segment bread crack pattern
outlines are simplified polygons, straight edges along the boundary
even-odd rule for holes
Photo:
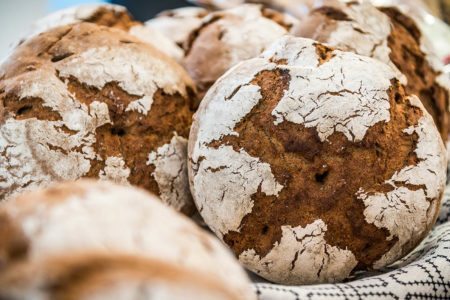
[[[350,5],[336,1],[324,1],[324,6],[312,11],[295,33],[299,36],[310,38],[345,51],[350,51],[358,54],[375,58],[389,65],[397,72],[397,76],[405,86],[408,94],[413,94],[418,96],[426,109],[432,116],[441,134],[442,139],[446,142],[448,133],[448,121],[450,97],[450,80],[443,75],[443,65],[428,48],[429,41],[421,32],[415,21],[395,7],[376,7],[367,2],[358,2]]]
[[[6,199],[18,193],[48,185],[51,181],[73,180],[83,177],[99,178],[125,184],[133,184],[162,195],[163,201],[189,214],[193,212],[193,204],[189,196],[187,172],[185,161],[188,135],[192,113],[190,109],[193,86],[192,80],[177,63],[123,31],[86,23],[80,23],[57,28],[30,39],[20,46],[2,68],[5,78],[0,81],[0,89],[5,91],[0,97],[5,122],[0,127],[0,162],[1,186],[0,199]],[[149,154],[163,147],[169,147],[173,139],[185,139],[175,147],[178,155],[163,157],[172,153],[160,153],[157,164],[147,164]],[[179,180],[171,187],[163,188],[159,185],[162,178],[171,178],[177,176]],[[179,171],[173,164],[182,166]],[[126,39],[133,43],[121,43]]]
[[[417,97],[408,95],[393,69],[372,59],[332,49],[326,61],[314,41],[285,37],[259,57],[241,64],[219,80],[211,89],[197,112],[191,133],[190,156],[190,173],[194,198],[207,224],[227,243],[246,266],[267,279],[288,284],[342,281],[354,271],[381,267],[403,255],[418,243],[433,224],[445,180],[445,151],[436,129]],[[233,109],[233,103],[238,103],[242,109]],[[406,228],[414,221],[416,225],[410,230]],[[274,63],[280,60],[286,61],[286,65]],[[241,163],[244,158],[249,167]],[[405,223],[401,221],[416,217]]]

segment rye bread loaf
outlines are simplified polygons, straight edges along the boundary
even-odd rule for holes
[[[186,297],[191,299],[194,292],[222,295],[223,299],[256,299],[244,271],[226,247],[218,240],[195,225],[192,221],[162,204],[155,196],[135,188],[120,186],[107,182],[81,181],[54,185],[48,188],[24,194],[2,205],[0,209],[0,249],[2,265],[0,269],[0,295],[7,292],[20,295],[15,299],[34,299],[41,294],[52,296],[46,299],[59,299],[57,295],[70,297],[74,293],[81,293],[81,297],[92,288],[94,294],[112,295],[122,287],[127,291],[135,291],[133,277],[138,280],[149,279],[142,283],[151,284],[163,279],[163,291],[174,297],[179,297],[182,287],[186,288]],[[107,291],[99,285],[105,280],[113,280],[116,284],[111,284]],[[173,294],[167,290],[172,284]],[[99,299],[118,299],[103,297]]]
[[[192,116],[190,108],[194,86],[192,81],[180,65],[152,47],[131,36],[124,31],[88,23],[81,23],[56,28],[29,39],[17,48],[13,54],[0,68],[0,200],[24,191],[47,185],[52,181],[73,180],[83,177],[107,179],[126,184],[136,185],[158,194],[164,202],[188,214],[194,210],[189,191],[186,163],[187,140]]]
[[[449,123],[450,87],[450,81],[447,74],[442,72],[442,65],[429,48],[428,43],[414,20],[394,7],[387,7],[377,8],[366,1],[361,3],[354,1],[346,3],[335,0],[326,0],[322,6],[312,11],[308,17],[304,19],[294,34],[302,37],[311,38],[346,51],[351,51],[361,55],[370,56],[388,64],[404,76],[402,80],[408,93],[417,95],[421,100],[427,110],[432,116],[445,142],[447,140]]]
[[[214,12],[209,14],[202,20],[202,24],[192,32],[185,46],[186,55],[182,63],[197,85],[200,100],[211,85],[230,68],[242,60],[252,58],[258,55],[273,42],[287,33],[296,20],[282,14],[258,5],[243,5],[232,9]]]
[[[260,57],[239,64],[216,82],[207,94],[194,118],[189,141],[189,171],[192,193],[200,213],[207,224],[235,253],[246,267],[269,280],[285,284],[310,284],[343,280],[357,270],[378,269],[390,264],[410,251],[425,237],[435,222],[446,180],[446,158],[444,145],[435,124],[416,96],[408,94],[393,69],[375,59],[333,49],[311,40],[285,36]]]
[[[121,29],[150,44],[159,50],[175,59],[175,60],[180,61],[183,55],[183,50],[164,34],[156,29],[147,27],[142,23],[134,19],[126,8],[120,5],[104,4],[84,4],[57,11],[37,21],[33,24],[31,29],[22,40],[23,41],[55,27],[83,22],[93,23],[99,25]]]
[[[181,48],[186,43],[191,32],[200,26],[204,17],[208,14],[208,10],[198,7],[183,7],[175,9],[164,11],[157,15],[156,17],[145,22],[145,26],[162,33],[165,36],[173,41]]]

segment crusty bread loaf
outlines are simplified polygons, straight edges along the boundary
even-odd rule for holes
[[[200,94],[199,99],[201,99],[210,86],[231,67],[243,60],[255,57],[277,39],[288,33],[297,20],[258,5],[243,5],[232,9],[210,13],[204,18],[201,25],[192,32],[185,46],[186,53],[183,64],[196,83]]]
[[[65,255],[27,263],[20,263],[14,268],[5,272],[0,272],[0,295],[1,299],[17,300],[30,299],[55,300],[108,300],[112,299],[119,300],[170,300],[208,300],[212,299],[223,300],[230,300],[245,299],[235,291],[230,289],[214,277],[206,276],[194,270],[159,260],[127,255],[110,255],[103,253],[92,253],[88,252],[75,255]]]
[[[157,15],[156,17],[145,22],[145,26],[162,33],[165,36],[181,47],[186,43],[191,32],[200,26],[203,18],[208,14],[208,10],[198,7],[184,7],[175,9],[164,11]]]
[[[340,49],[375,58],[389,65],[403,75],[402,81],[405,85],[408,93],[417,95],[421,100],[427,110],[432,116],[445,142],[447,140],[449,123],[450,99],[450,81],[447,74],[442,72],[442,65],[429,48],[429,43],[423,35],[414,20],[394,7],[376,8],[366,1],[361,3],[357,1],[346,3],[335,0],[326,0],[323,5],[310,13],[309,17],[305,18],[294,34],[319,41]]]
[[[52,181],[73,180],[83,177],[107,179],[126,184],[134,184],[160,195],[163,201],[178,210],[189,213],[194,210],[189,191],[186,164],[187,139],[192,115],[190,108],[194,84],[182,67],[165,55],[121,30],[88,23],[81,23],[56,28],[29,39],[17,48],[14,53],[0,69],[0,168],[1,180],[0,200],[24,191],[47,185]]]
[[[427,234],[435,222],[446,180],[446,158],[444,145],[435,124],[416,96],[407,94],[395,71],[375,59],[333,49],[312,40],[286,37],[276,43],[260,57],[241,63],[218,80],[208,92],[195,116],[189,140],[189,168],[192,194],[201,214],[211,229],[229,245],[247,268],[272,281],[285,284],[309,284],[340,281],[348,277],[353,271],[384,267],[412,250]]]
[[[125,7],[119,5],[105,4],[84,4],[57,11],[37,21],[33,24],[31,29],[22,40],[25,40],[46,31],[59,26],[68,25],[83,22],[88,22],[103,26],[111,27],[124,30],[150,44],[162,52],[170,56],[178,61],[182,59],[183,53],[182,49],[179,47],[163,33],[156,29],[144,27],[141,22],[135,21]]]
[[[41,294],[55,296],[44,299],[79,299],[71,296],[75,293],[83,297],[92,293],[96,295],[138,292],[133,286],[141,282],[146,292],[158,287],[157,282],[162,281],[162,295],[168,295],[180,300],[181,292],[186,287],[186,298],[195,299],[195,292],[201,295],[217,295],[225,299],[255,299],[254,295],[245,272],[225,246],[219,241],[196,226],[192,221],[162,204],[155,196],[135,188],[119,186],[108,182],[79,181],[54,185],[46,189],[23,194],[19,197],[3,204],[0,208],[0,252],[2,256],[2,266],[0,270],[0,295],[7,293],[18,296],[14,299],[34,299]],[[105,281],[115,281],[105,290]],[[143,297],[138,299],[154,299]]]

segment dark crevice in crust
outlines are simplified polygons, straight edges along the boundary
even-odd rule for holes
[[[348,15],[344,12],[343,11],[331,6],[323,6],[313,10],[311,13],[318,13],[324,15],[330,19],[338,21],[352,21],[352,19],[348,17]]]
[[[366,222],[363,212],[365,208],[363,201],[357,198],[357,192],[362,187],[367,193],[386,191],[385,181],[391,178],[395,172],[407,166],[417,164],[418,160],[414,152],[418,136],[404,133],[404,129],[416,124],[422,115],[421,110],[408,104],[404,88],[395,80],[388,92],[391,104],[391,119],[388,123],[380,122],[370,128],[362,142],[351,142],[343,134],[338,132],[329,137],[329,142],[321,142],[315,129],[288,122],[274,126],[272,112],[289,85],[290,75],[286,70],[276,69],[272,71],[263,71],[256,76],[252,83],[261,87],[262,99],[245,118],[238,123],[234,129],[238,136],[228,136],[210,143],[209,147],[218,147],[225,144],[230,145],[237,151],[241,149],[269,164],[277,181],[284,186],[278,197],[265,195],[260,189],[252,197],[254,204],[251,213],[245,216],[241,223],[239,232],[230,232],[224,236],[224,240],[234,251],[237,255],[248,249],[253,249],[263,258],[273,247],[274,243],[281,240],[281,226],[303,227],[321,218],[328,227],[325,237],[328,244],[353,251],[359,263],[357,269],[367,269],[397,242],[397,237],[387,241],[389,232]]]
[[[202,30],[203,30],[210,25],[220,20],[224,16],[217,14],[211,18],[207,21],[202,23],[199,27],[191,32],[183,48],[184,48],[185,52],[185,56],[188,56],[190,52],[195,41],[200,34]]]
[[[266,7],[262,7],[261,10],[261,14],[266,18],[271,20],[279,25],[288,31],[292,29],[293,24],[287,23],[283,14],[278,11]]]
[[[34,118],[39,120],[52,121],[61,121],[62,119],[58,112],[54,112],[51,108],[42,106],[44,102],[42,99],[29,97],[21,99],[17,96],[11,93],[1,96],[3,104],[2,110],[3,118],[5,119],[11,117],[15,118],[17,120],[24,120]]]
[[[321,65],[327,62],[332,58],[335,56],[333,52],[334,50],[333,48],[325,46],[325,45],[319,43],[315,43],[314,45],[316,49],[316,52],[318,56],[319,61],[319,65]]]
[[[120,88],[118,83],[112,82],[107,84],[100,90],[78,82],[76,78],[70,77],[68,81],[68,89],[82,103],[88,105],[94,101],[104,102],[108,105],[110,118],[112,123],[104,125],[96,129],[96,143],[93,150],[100,155],[103,160],[93,162],[87,177],[98,177],[99,172],[104,168],[106,158],[112,156],[121,156],[131,171],[129,181],[133,184],[159,194],[159,188],[152,175],[155,167],[147,164],[149,153],[170,142],[175,132],[180,136],[188,138],[189,126],[192,114],[188,107],[187,99],[178,94],[170,95],[158,90],[154,95],[151,110],[151,118],[134,111],[126,111],[127,106],[133,101],[142,97],[129,94]]]
[[[83,21],[93,23],[98,25],[116,28],[121,29],[127,31],[132,27],[139,24],[139,22],[135,21],[131,15],[126,11],[115,11],[106,7],[100,7],[91,17]]]
[[[391,50],[390,58],[400,71],[407,77],[408,83],[406,87],[408,93],[417,95],[424,105],[426,109],[432,116],[444,141],[446,141],[450,124],[448,119],[449,93],[442,87],[437,84],[436,79],[441,73],[433,69],[428,60],[425,53],[423,53],[420,47],[421,43],[421,33],[414,20],[400,12],[397,8],[391,7],[378,8],[389,17],[392,23],[392,30],[388,40],[388,45]]]

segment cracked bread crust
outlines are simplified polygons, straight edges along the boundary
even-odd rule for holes
[[[69,256],[68,264],[72,263],[72,255],[81,257],[81,271],[86,267],[82,257],[91,254],[101,254],[116,257],[122,255],[127,255],[143,259],[151,259],[183,268],[195,272],[194,276],[214,278],[225,290],[233,291],[236,299],[255,299],[246,274],[228,250],[219,241],[196,226],[191,220],[160,203],[157,197],[135,188],[119,186],[109,182],[82,181],[55,184],[48,188],[21,195],[12,201],[4,203],[0,210],[0,224],[12,230],[0,230],[0,239],[5,242],[0,245],[0,252],[8,255],[2,261],[2,271],[0,275],[0,285],[5,279],[5,274],[19,272],[21,268],[38,267],[61,256]],[[71,287],[64,284],[64,277],[53,278],[62,289]],[[57,264],[43,269],[50,272],[61,264]],[[79,282],[67,279],[68,283],[75,284]],[[98,264],[89,265],[94,269]]]
[[[152,28],[162,33],[167,37],[173,40],[178,45],[182,47],[187,41],[191,32],[200,26],[204,17],[208,14],[208,10],[197,7],[183,7],[181,8],[164,11],[159,14],[155,18],[145,22],[145,26]]]
[[[394,70],[374,59],[336,50],[307,39],[284,37],[260,57],[241,63],[216,82],[206,96],[194,118],[189,143],[189,174],[194,200],[204,220],[216,234],[226,242],[247,268],[269,280],[285,284],[309,284],[344,280],[354,271],[383,267],[406,254],[422,240],[434,223],[445,183],[446,158],[444,145],[434,124],[416,96],[408,95]]]
[[[0,105],[1,113],[0,136],[0,196],[2,200],[24,191],[47,185],[52,181],[73,180],[83,177],[101,178],[140,186],[161,196],[164,201],[189,214],[195,209],[187,189],[187,170],[184,161],[174,162],[185,157],[186,146],[192,114],[190,108],[194,86],[192,81],[181,66],[155,49],[139,41],[123,31],[86,23],[57,28],[34,38],[21,45],[1,69],[4,75],[0,83]],[[174,136],[178,142],[170,154],[177,154],[165,163],[163,153],[156,174],[156,165],[147,163],[149,154],[166,145],[170,145]]]
[[[192,32],[185,46],[186,55],[182,63],[196,83],[199,91],[199,99],[203,98],[204,94],[213,83],[230,68],[241,61],[257,56],[274,41],[287,33],[295,21],[290,19],[280,13],[268,10],[259,5],[243,5],[232,9],[210,13],[204,18],[201,26]]]
[[[442,66],[426,48],[427,42],[413,19],[400,12],[397,8],[391,7],[376,8],[367,2],[359,3],[357,1],[346,4],[338,1],[325,1],[322,7],[313,10],[294,34],[298,36],[314,39],[340,49],[375,58],[388,64],[404,76],[402,80],[406,87],[408,93],[417,95],[433,118],[445,143],[447,139],[449,123],[450,85],[447,80],[442,80]]]
[[[51,14],[33,24],[31,31],[21,40],[23,41],[56,27],[83,22],[93,23],[99,25],[123,30],[138,38],[178,61],[180,61],[183,55],[181,48],[174,43],[157,30],[150,28],[146,28],[141,22],[134,20],[125,7],[119,5],[103,4],[85,4],[64,9]]]

